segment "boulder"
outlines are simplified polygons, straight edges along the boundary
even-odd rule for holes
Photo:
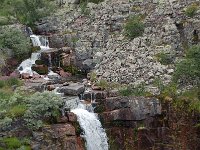
[[[22,79],[30,79],[31,77],[29,73],[22,73],[21,76]]]
[[[60,93],[64,93],[66,95],[78,95],[84,92],[85,88],[83,84],[79,83],[72,83],[67,86],[62,87],[58,89],[59,94]]]
[[[34,65],[31,67],[33,71],[37,72],[38,74],[43,75],[48,74],[48,66],[44,65]]]
[[[55,86],[53,85],[47,85],[48,92],[49,91],[53,91],[55,88]]]
[[[147,119],[149,117],[153,117],[161,114],[161,105],[158,99],[154,98],[135,97],[110,97],[112,98],[107,98],[105,102],[104,102],[106,110],[107,111],[103,113],[103,116],[104,120],[109,121],[121,120],[132,121],[138,121]]]
[[[66,78],[72,76],[72,74],[64,71],[65,70],[60,69],[62,70],[56,71],[61,77]]]

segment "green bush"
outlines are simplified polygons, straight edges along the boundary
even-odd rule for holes
[[[178,80],[182,82],[182,81],[190,83],[194,81],[195,80],[200,84],[199,78],[200,76],[200,45],[197,45],[192,47],[186,52],[186,56],[185,59],[181,61],[181,62],[176,65],[175,74],[174,72],[174,76],[173,80],[177,82]]]
[[[7,17],[9,17],[8,18],[12,16],[16,17],[18,21],[29,26],[33,26],[35,21],[38,21],[39,19],[48,15],[55,9],[55,4],[53,0],[8,0],[4,1],[2,0],[0,8],[0,16]]]
[[[10,127],[13,120],[11,119],[12,118],[6,117],[2,119],[0,119],[0,130],[4,130]]]
[[[27,108],[26,105],[16,105],[14,106],[10,109],[8,110],[7,115],[8,116],[11,118],[18,118],[23,116]]]
[[[16,138],[14,137],[10,137],[12,138],[7,138],[3,139],[3,141],[9,149],[16,149],[20,147],[21,146],[21,142]]]
[[[18,138],[14,137],[10,137],[8,138],[4,138],[0,140],[1,143],[3,143],[2,146],[3,146],[2,149],[5,150],[5,149],[12,150],[31,150],[30,143],[29,141],[29,143],[25,142],[29,139],[23,138],[25,139],[21,139],[19,140]]]
[[[163,65],[167,65],[172,64],[173,60],[173,56],[169,54],[164,53],[160,53],[156,55],[157,58],[159,62]]]
[[[43,126],[43,124],[46,120],[46,122],[51,122],[56,120],[56,119],[60,114],[60,107],[63,106],[63,101],[61,97],[51,92],[44,92],[42,93],[36,93],[27,99],[28,103],[27,106],[27,110],[25,113],[25,121],[26,121],[28,126],[33,129],[37,129]]]
[[[188,17],[193,17],[196,13],[199,8],[200,7],[196,4],[192,4],[186,8],[185,13]]]
[[[126,36],[131,39],[133,39],[137,37],[142,36],[142,35],[144,31],[145,26],[143,22],[142,21],[142,17],[138,15],[139,16],[134,16],[130,17],[124,27],[124,32],[125,36]]]
[[[80,3],[85,3],[83,2],[90,3],[88,2],[97,4],[104,1],[105,0],[103,0],[81,0]]]
[[[145,87],[143,82],[142,84],[140,84],[134,87],[135,86],[128,86],[125,88],[120,89],[119,91],[122,96],[148,96],[151,94],[147,92],[146,93]]]
[[[31,51],[30,44],[30,39],[25,36],[20,30],[9,28],[1,28],[0,31],[0,49],[6,50],[5,51],[9,49],[13,51],[12,52],[13,57],[15,57],[19,60],[23,60],[28,57],[29,57]]]
[[[0,80],[0,88],[3,88],[5,86],[5,82],[2,80]]]

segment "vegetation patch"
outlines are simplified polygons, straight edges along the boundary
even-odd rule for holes
[[[12,22],[8,22],[5,18],[8,18],[8,20],[13,20],[16,22],[17,22],[16,20],[20,21],[23,24],[25,24],[29,26],[33,26],[35,24],[33,23],[39,20],[39,19],[48,15],[55,10],[56,7],[54,1],[50,0],[0,0],[1,4],[0,9],[0,17],[3,17],[4,19],[4,20],[0,22],[2,25],[11,23]],[[10,18],[15,18],[13,19]]]
[[[24,60],[24,59],[29,57],[31,52],[30,38],[26,37],[20,30],[11,28],[0,28],[0,50],[1,48],[4,52],[6,54],[8,50],[12,50],[12,55],[13,59],[14,57],[18,59],[20,61]]]
[[[29,140],[25,138],[23,139],[19,139],[15,137],[11,137],[7,138],[4,138],[0,139],[0,145],[4,145],[2,147],[3,150],[7,149],[12,150],[17,150],[15,149],[19,150],[17,149],[22,150],[31,150],[30,143],[30,141]]]
[[[124,31],[125,37],[126,35],[129,39],[133,39],[137,37],[142,36],[145,28],[144,22],[143,24],[142,20],[143,18],[139,15],[135,16],[131,16],[127,21],[124,27]]]
[[[145,90],[145,84],[143,83],[141,84],[140,84],[136,86],[128,86],[119,90],[120,94],[123,96],[151,96],[151,94]]]
[[[174,74],[174,78],[173,78],[175,82],[184,83],[191,83],[191,84],[195,81],[200,88],[200,78],[199,80],[200,74],[200,55],[200,45],[197,45],[192,47],[186,52],[186,55],[184,59],[179,63],[176,65],[176,69]]]
[[[196,3],[192,4],[186,8],[185,13],[188,17],[194,17],[199,8],[198,4],[194,4]]]
[[[167,54],[162,52],[163,53],[158,53],[156,56],[157,60],[163,65],[168,65],[173,63],[173,59],[174,59],[172,55],[171,54]]]

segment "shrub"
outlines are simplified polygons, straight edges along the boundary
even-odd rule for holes
[[[89,3],[89,2],[97,4],[104,1],[105,0],[81,0],[80,2],[82,3],[87,2],[85,3]]]
[[[172,64],[173,60],[173,56],[169,54],[163,53],[158,53],[156,56],[159,62],[163,65],[167,65]]]
[[[148,96],[151,94],[147,92],[146,92],[144,84],[142,84],[144,83],[140,84],[134,87],[135,86],[128,86],[125,88],[120,89],[119,91],[122,96]]]
[[[181,61],[181,62],[176,65],[176,67],[174,75],[174,81],[178,81],[178,80],[186,82],[191,83],[195,80],[200,84],[199,78],[200,76],[200,59],[200,45],[197,45],[192,47],[186,52],[186,56],[185,59]]]
[[[19,60],[22,60],[28,57],[29,57],[31,49],[30,48],[30,39],[25,36],[22,32],[16,29],[8,28],[4,28],[0,29],[0,49],[3,49],[8,50],[8,49],[12,50],[13,57],[15,57]]]
[[[10,109],[9,110],[7,113],[7,117],[8,116],[12,118],[18,118],[23,116],[27,108],[26,109],[26,105],[17,105],[15,106],[14,106]]]
[[[108,88],[108,82],[106,80],[102,79],[97,82],[97,86],[98,86],[103,90]]]
[[[16,138],[14,137],[10,137],[12,138],[7,138],[3,139],[3,141],[9,149],[16,149],[20,147],[21,146],[21,142]]]
[[[125,37],[126,36],[131,39],[133,39],[137,37],[142,36],[142,35],[144,31],[144,27],[145,29],[144,22],[143,24],[141,16],[134,16],[130,17],[124,27],[125,32],[124,30]]]
[[[5,86],[5,82],[2,80],[0,80],[0,88],[3,88]]]
[[[5,81],[6,85],[8,85],[10,87],[14,85],[20,85],[20,80],[16,78],[9,78],[9,79]]]
[[[60,115],[60,108],[63,104],[63,101],[61,97],[51,92],[45,92],[41,93],[36,93],[34,94],[26,100],[30,103],[27,104],[27,110],[25,113],[25,121],[26,121],[28,126],[33,129],[38,129],[43,126],[44,121],[49,122],[55,121],[53,120]]]
[[[4,130],[10,127],[13,120],[11,118],[7,117],[3,118],[5,119],[0,119],[0,130]]]
[[[55,6],[53,0],[8,0],[10,1],[5,1],[1,2],[0,10],[0,16],[8,17],[13,16],[15,16],[16,17],[18,21],[29,26],[33,26],[34,22],[39,20],[39,19],[48,15],[54,10]]]
[[[186,8],[185,13],[188,17],[193,17],[196,13],[199,7],[197,4],[192,4]]]

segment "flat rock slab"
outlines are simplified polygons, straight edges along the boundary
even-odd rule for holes
[[[64,86],[58,89],[59,94],[60,93],[64,93],[66,95],[74,95],[75,96],[80,94],[84,92],[85,90],[85,88],[83,84],[79,83],[72,83],[67,86]]]

